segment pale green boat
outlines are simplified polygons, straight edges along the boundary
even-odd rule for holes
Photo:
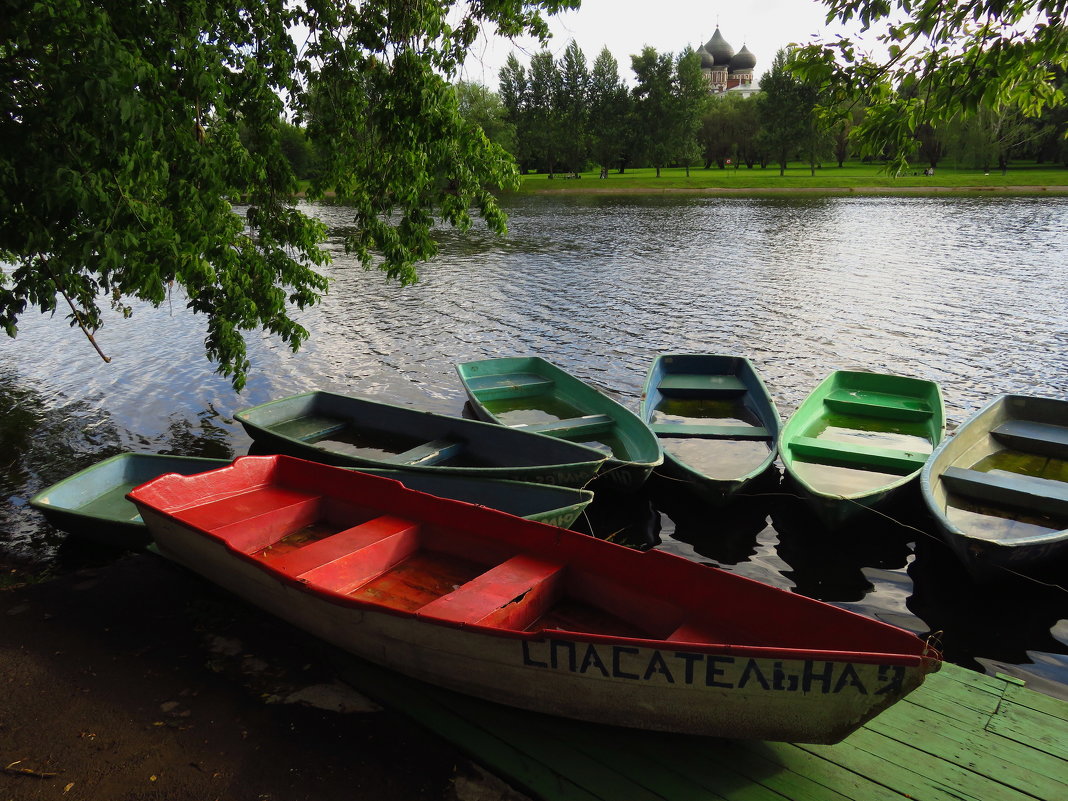
[[[1068,400],[1020,395],[998,396],[968,419],[937,448],[920,475],[924,500],[937,522],[942,535],[972,577],[979,582],[993,582],[1053,566],[1068,556]]]
[[[601,472],[601,479],[617,487],[634,488],[642,485],[653,469],[663,463],[663,453],[660,443],[649,427],[633,412],[567,372],[540,357],[507,357],[460,363],[456,368],[475,414],[482,419],[527,432],[535,432],[593,448],[609,456]]]
[[[229,465],[230,460],[137,453],[123,453],[101,461],[60,481],[35,495],[30,502],[55,527],[77,537],[115,548],[142,549],[150,543],[149,534],[136,507],[125,497],[133,488],[165,474],[193,475]],[[394,479],[417,491],[496,509],[520,517],[564,528],[571,526],[594,497],[588,490],[526,482],[488,479],[402,470],[362,468],[360,472]]]
[[[779,452],[786,471],[810,506],[829,528],[838,528],[866,510],[887,511],[895,496],[918,477],[922,468],[945,434],[944,404],[940,387],[931,381],[885,374],[855,371],[835,371],[816,387],[787,422],[780,433]]]

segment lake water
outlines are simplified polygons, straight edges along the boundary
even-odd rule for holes
[[[453,366],[457,361],[516,354],[541,354],[635,409],[652,356],[670,350],[745,354],[757,364],[784,417],[832,369],[862,369],[912,375],[941,383],[951,429],[992,396],[1009,391],[1068,398],[1068,199],[766,198],[525,198],[512,203],[509,238],[441,231],[442,254],[415,286],[402,288],[356,266],[334,238],[333,290],[321,305],[299,315],[313,336],[298,355],[263,335],[248,337],[255,371],[239,397],[202,357],[203,325],[177,295],[158,309],[138,305],[129,321],[112,313],[96,338],[113,363],[103,364],[86,341],[61,318],[26,317],[17,340],[0,340],[0,499],[0,561],[58,564],[87,557],[41,521],[25,500],[45,486],[121,449],[224,457],[248,452],[251,442],[233,419],[235,410],[313,388],[366,395],[441,412],[461,413],[465,400]],[[994,591],[975,589],[937,539],[916,498],[907,499],[890,520],[871,519],[840,534],[827,534],[774,475],[725,512],[703,508],[670,485],[655,481],[646,493],[594,505],[588,525],[599,534],[660,547],[924,633],[938,630],[947,658],[970,667],[1019,675],[1035,687],[1068,697],[1068,591],[1023,582]],[[345,208],[324,206],[313,209],[339,233],[351,220]]]

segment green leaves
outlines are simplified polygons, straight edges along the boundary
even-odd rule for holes
[[[794,53],[790,69],[807,80],[816,81],[835,94],[850,94],[869,107],[869,114],[854,134],[865,155],[886,156],[890,172],[903,171],[913,144],[913,134],[921,125],[935,125],[983,111],[1011,107],[1033,117],[1065,101],[1053,78],[1057,71],[1068,69],[1068,3],[1063,0],[970,0],[952,3],[905,0],[886,2],[867,0],[823,0],[829,9],[828,20],[847,22],[856,16],[866,29],[886,25],[876,39],[885,46],[889,58],[879,63],[862,55],[855,42],[848,39],[802,47]]]
[[[295,146],[289,119],[305,121],[321,162],[311,196],[334,191],[357,210],[349,243],[366,266],[376,265],[403,282],[416,280],[415,265],[437,254],[431,230],[440,221],[466,229],[475,211],[494,231],[504,231],[505,219],[488,188],[515,185],[518,175],[510,158],[460,115],[449,79],[482,25],[515,34],[547,32],[541,15],[576,3],[500,0],[457,3],[319,0],[242,3],[230,0],[105,2],[101,0],[21,3],[0,28],[0,205],[0,259],[14,265],[0,268],[0,324],[12,337],[25,310],[55,311],[57,292],[65,292],[90,330],[102,326],[101,299],[127,314],[133,297],[159,305],[175,287],[193,311],[207,317],[206,353],[240,390],[250,369],[243,333],[262,328],[296,350],[309,334],[289,317],[290,310],[316,303],[329,284],[316,270],[327,262],[324,226],[292,206],[298,185],[285,153]],[[299,52],[290,30],[307,30]],[[250,205],[244,219],[234,211],[234,202]]]

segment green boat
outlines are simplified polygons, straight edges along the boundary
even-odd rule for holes
[[[582,488],[596,476],[606,456],[581,445],[530,432],[510,430],[484,422],[444,415],[367,399],[320,391],[315,391],[272,401],[238,412],[235,417],[257,444],[268,451],[344,467],[401,469],[413,472],[514,480]]]
[[[72,535],[115,548],[141,549],[148,545],[150,538],[137,509],[125,496],[133,488],[165,474],[195,475],[230,464],[229,460],[172,456],[138,453],[124,453],[99,462],[63,480],[35,495],[30,502],[52,525]],[[444,474],[420,473],[404,470],[362,468],[361,472],[394,479],[417,491],[492,508],[520,517],[564,528],[571,526],[593,498],[593,493],[587,490],[525,482],[474,478]]]
[[[937,448],[920,475],[923,498],[938,524],[940,532],[974,580],[985,583],[1004,580],[1016,573],[1026,573],[1054,566],[1068,554],[1068,400],[1019,395],[1002,395],[974,414]]]
[[[735,356],[711,354],[664,354],[654,360],[648,373],[639,413],[660,440],[665,456],[664,466],[657,470],[669,478],[685,482],[706,502],[717,504],[725,502],[770,468],[776,457],[780,418],[774,403],[757,371],[748,359]]]
[[[653,469],[663,462],[663,454],[659,441],[646,424],[633,412],[567,372],[539,357],[510,357],[459,363],[456,368],[476,415],[482,419],[527,432],[535,432],[593,448],[609,456],[602,470],[603,480],[621,488],[635,488],[644,483]]]
[[[835,371],[816,387],[787,422],[780,433],[779,452],[787,474],[800,488],[805,499],[829,528],[839,527],[867,509],[884,510],[896,493],[916,479],[935,446],[943,439],[945,427],[944,404],[939,386],[931,381],[869,372]]]

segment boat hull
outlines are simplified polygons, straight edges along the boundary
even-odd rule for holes
[[[375,610],[334,604],[298,587],[281,582],[248,564],[228,564],[226,549],[166,520],[152,521],[159,552],[262,609],[350,653],[419,680],[495,702],[557,716],[644,729],[730,738],[835,743],[920,684],[929,667],[881,664],[841,660],[761,658],[727,650],[712,653],[680,643],[653,648],[594,641],[561,632],[548,637],[530,638],[451,629]]]
[[[965,421],[954,434],[937,448],[921,474],[921,491],[925,503],[938,525],[939,532],[973,579],[984,584],[1008,580],[1017,573],[1030,573],[1062,562],[1068,555],[1068,401],[1019,395],[1006,395],[996,398]],[[1038,440],[1030,437],[1031,432],[1040,434]]]
[[[349,652],[412,677],[492,701],[549,714],[639,728],[701,735],[834,743],[913,689],[939,664],[937,655],[908,632],[662,552],[640,552],[563,530],[391,486],[393,482],[321,466],[270,457],[286,480],[266,488],[259,482],[249,492],[219,492],[240,471],[262,475],[266,468],[245,458],[211,482],[165,477],[131,492],[162,553],[263,609]],[[393,528],[396,533],[342,554],[335,540],[366,536],[362,527],[346,529],[291,552],[267,544],[295,521],[294,510],[318,502],[311,493],[335,484],[347,503],[384,499],[405,511],[406,519],[389,516],[362,525]],[[444,595],[425,596],[432,581],[413,579],[412,564],[422,559],[453,560],[445,552],[461,552],[487,562],[467,580],[445,579]],[[579,597],[611,607],[608,629],[576,629],[555,621],[596,619],[594,607],[575,613]],[[363,573],[368,551],[400,561],[369,579]],[[733,609],[754,609],[751,625],[716,612],[716,598]],[[665,631],[661,638],[614,633],[619,626]],[[403,576],[421,600],[415,605],[396,594]],[[552,576],[534,584],[516,563]],[[264,512],[264,498],[279,502],[278,511]],[[709,640],[709,623],[718,616],[718,633]],[[187,488],[202,494],[196,503]],[[549,607],[562,600],[566,611]]]
[[[940,388],[934,382],[892,375],[854,371],[834,371],[814,389],[780,431],[779,451],[787,476],[816,515],[830,529],[839,529],[871,510],[886,514],[903,491],[916,481],[933,448],[943,439],[945,427],[944,404]]]
[[[457,364],[456,368],[472,408],[480,419],[520,430],[535,431],[566,441],[592,446],[608,455],[599,477],[599,484],[627,490],[639,487],[645,482],[652,470],[663,462],[663,453],[658,441],[643,421],[633,412],[557,366],[539,357],[506,357]]]
[[[776,456],[780,421],[776,407],[763,381],[749,360],[741,357],[715,354],[665,354],[654,359],[647,376],[639,414],[660,439],[664,452],[664,463],[657,471],[670,479],[686,483],[694,493],[707,503],[717,506],[724,503],[772,468]]]

